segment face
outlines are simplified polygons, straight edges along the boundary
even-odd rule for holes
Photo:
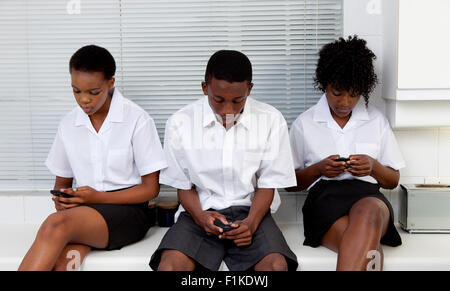
[[[326,94],[329,106],[334,114],[335,115],[340,118],[344,118],[348,117],[360,99],[361,95],[355,95],[351,92],[343,90],[338,90],[329,85],[326,90]]]
[[[102,72],[87,72],[72,70],[71,75],[72,87],[76,101],[86,114],[90,116],[104,111],[109,108],[105,108],[108,102],[106,102],[109,97],[109,92],[114,86],[115,79],[107,80],[106,81]]]
[[[212,77],[208,83],[204,82],[202,84],[202,88],[205,95],[208,95],[209,104],[216,115],[220,116],[223,125],[228,128],[228,125],[233,125],[235,121],[242,112],[244,108],[247,97],[249,96],[253,86],[253,83],[248,84],[248,81],[240,82],[230,82]]]

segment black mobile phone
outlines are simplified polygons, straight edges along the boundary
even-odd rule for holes
[[[334,159],[334,161],[339,162],[346,162],[350,160],[351,159],[347,158],[339,157],[341,158]]]
[[[215,225],[221,228],[222,228],[222,229],[224,233],[232,230],[236,228],[230,225],[226,225],[222,223],[223,222],[218,219],[217,218],[214,222],[214,226]]]
[[[62,192],[59,190],[50,190],[50,193],[53,195],[60,197],[69,198],[73,198],[73,196],[66,193]]]

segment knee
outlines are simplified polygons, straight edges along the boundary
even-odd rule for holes
[[[287,271],[288,269],[287,263],[286,260],[283,255],[279,254],[275,254],[268,260],[262,261],[261,263],[256,265],[255,267],[255,271]]]
[[[195,263],[191,262],[188,258],[183,255],[179,255],[173,252],[168,251],[164,251],[161,256],[161,259],[160,263],[158,267],[158,271],[193,271],[195,268]]]
[[[362,203],[353,209],[352,208],[352,213],[355,217],[360,223],[364,224],[365,227],[369,227],[378,229],[382,227],[384,219],[384,211],[383,207],[380,203],[376,202],[368,202],[366,203]]]
[[[67,230],[67,222],[66,218],[63,214],[57,213],[53,213],[55,214],[52,214],[45,220],[40,229],[38,235],[41,239],[52,240],[56,239],[60,239],[66,236]]]
[[[283,257],[272,262],[270,265],[271,270],[269,271],[287,271],[288,269],[287,263],[285,259]]]

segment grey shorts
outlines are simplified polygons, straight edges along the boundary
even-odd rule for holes
[[[217,271],[224,260],[230,271],[244,271],[250,269],[266,256],[272,253],[281,253],[286,259],[289,271],[295,271],[298,266],[297,257],[290,249],[283,235],[269,212],[265,215],[253,237],[252,244],[244,247],[237,247],[231,240],[222,240],[215,236],[208,236],[204,230],[194,222],[191,216],[186,212],[182,212],[177,221],[166,233],[158,248],[152,256],[149,265],[153,270],[157,270],[164,250],[177,250],[183,253],[192,259],[197,263],[198,269],[204,269],[212,271]],[[245,219],[248,215],[250,207],[240,206],[236,206],[217,211],[226,217],[231,222]]]

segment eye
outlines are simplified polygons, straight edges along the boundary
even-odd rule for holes
[[[75,89],[73,89],[73,92],[76,94],[78,94],[82,91]]]
[[[223,103],[224,101],[224,99],[222,98],[215,97],[213,98],[216,103]]]
[[[238,104],[236,103],[241,103],[244,99],[245,98],[238,98],[234,100],[233,99],[233,103]]]
[[[102,90],[98,91],[90,91],[90,94],[96,96],[94,95],[99,95],[100,94]]]

